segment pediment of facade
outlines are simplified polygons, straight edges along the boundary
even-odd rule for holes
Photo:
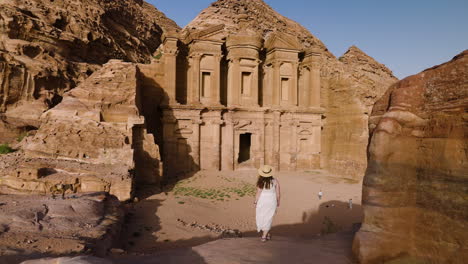
[[[273,33],[267,40],[265,44],[265,48],[268,50],[277,49],[282,49],[301,50],[302,46],[299,42],[295,36],[283,33]]]
[[[212,25],[204,29],[190,32],[188,36],[187,37],[186,42],[190,42],[194,40],[208,40],[221,41],[226,37],[226,33],[224,29],[224,25],[223,24],[220,24],[216,25]]]

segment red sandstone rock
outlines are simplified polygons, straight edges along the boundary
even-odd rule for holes
[[[380,263],[394,259],[410,259],[433,263],[464,263],[468,257],[467,241],[468,215],[466,198],[468,177],[468,139],[467,113],[468,105],[468,49],[450,61],[409,77],[393,85],[382,99],[375,105],[370,124],[373,133],[369,149],[369,164],[364,181],[363,200],[365,215],[364,222],[354,241],[354,251],[361,263]]]

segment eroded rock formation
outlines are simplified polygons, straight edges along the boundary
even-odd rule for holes
[[[148,183],[158,183],[161,172],[159,149],[155,143],[153,135],[147,133],[140,108],[141,94],[139,85],[140,73],[136,64],[111,60],[76,88],[65,94],[62,102],[42,115],[41,120],[42,124],[35,135],[26,138],[21,144],[25,157],[20,156],[16,159],[7,161],[0,180],[0,185],[7,189],[10,193],[15,191],[48,194],[50,186],[63,183],[70,184],[79,183],[81,192],[98,191],[107,191],[115,195],[121,200],[130,199],[135,175],[131,171],[136,170],[140,181]],[[28,173],[21,173],[22,167],[27,167]],[[33,170],[35,176],[30,177],[29,170]],[[49,172],[40,174],[40,170]]]
[[[132,62],[149,62],[152,54],[160,44],[163,31],[177,31],[179,27],[155,8],[143,1],[137,0],[124,1],[94,0],[73,1],[69,0],[43,1],[39,0],[4,0],[0,4],[0,143],[12,141],[20,132],[39,127],[39,118],[43,112],[60,102],[64,93],[76,86],[110,59],[119,59]]]
[[[468,113],[468,49],[455,57],[451,61],[406,78],[392,86],[383,98],[375,104],[369,128],[373,134],[369,148],[369,165],[364,179],[363,202],[365,214],[364,222],[354,241],[354,252],[362,263],[381,263],[394,259],[411,260],[415,263],[464,263],[468,258],[466,241],[468,241],[468,216],[466,195],[468,191]]]
[[[351,178],[362,179],[367,165],[366,154],[369,138],[368,125],[369,117],[375,102],[381,97],[391,84],[397,80],[389,69],[372,58],[353,45],[339,60],[342,64],[334,67],[342,67],[340,73],[330,72],[330,76],[324,76],[327,90],[322,89],[325,99],[323,104],[327,111],[323,126],[322,152],[323,156],[322,163],[328,170]]]

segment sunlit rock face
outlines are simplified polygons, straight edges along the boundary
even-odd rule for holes
[[[38,0],[3,0],[0,4],[0,143],[12,141],[19,133],[39,127],[40,123],[39,118],[42,113],[60,102],[64,93],[76,86],[110,59],[119,59],[131,62],[149,62],[152,54],[160,44],[163,31],[179,30],[178,26],[155,8],[143,1],[134,0],[126,1],[111,1],[85,0],[81,1],[65,0],[46,1]]]
[[[422,263],[464,263],[468,257],[467,242],[468,214],[467,207],[468,179],[468,125],[468,51],[464,51],[448,62],[407,78],[393,85],[375,105],[369,125],[372,136],[369,148],[369,163],[364,180],[363,201],[365,215],[364,222],[354,241],[353,250],[361,263],[380,263],[394,259],[418,261]]]
[[[324,168],[343,176],[361,180],[364,174],[367,163],[367,146],[369,141],[368,124],[370,114],[374,104],[396,80],[391,71],[384,65],[379,63],[356,47],[352,45],[343,56],[338,59],[341,71],[340,73],[333,73],[325,80],[326,90],[321,90],[325,97],[323,103],[327,110],[323,124],[322,153],[322,163]]]
[[[152,134],[147,133],[144,118],[141,113],[141,93],[139,84],[140,72],[137,64],[111,60],[76,88],[65,94],[62,102],[41,116],[41,125],[35,134],[24,139],[20,144],[26,159],[21,156],[15,159],[3,159],[6,164],[0,174],[0,193],[26,193],[49,194],[52,185],[64,183],[77,185],[75,191],[81,192],[106,191],[116,196],[121,200],[127,200],[131,198],[134,182],[141,182],[155,184],[160,182],[161,170],[159,150]],[[135,173],[139,177],[134,179]]]

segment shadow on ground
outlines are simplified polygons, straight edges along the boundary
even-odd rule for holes
[[[361,206],[353,203],[350,209],[349,203],[340,201],[329,201],[321,203],[317,212],[303,212],[303,218],[301,223],[272,226],[273,240],[265,243],[260,242],[259,234],[254,230],[243,233],[243,238],[227,238],[207,236],[197,237],[191,239],[162,242],[154,240],[154,248],[141,252],[141,256],[114,256],[113,261],[120,264],[131,263],[260,263],[353,263],[351,248],[354,235],[360,225],[363,215]],[[140,203],[146,208],[154,210],[160,206],[160,200],[145,200]],[[160,243],[168,243],[176,245],[175,249],[159,251]],[[134,241],[138,243],[139,236],[122,239],[126,242]],[[158,221],[155,211],[150,214],[154,215],[154,219],[140,219],[146,221]],[[141,241],[148,241],[148,238],[142,238]],[[132,244],[133,250],[138,244]],[[144,226],[144,221],[138,224]]]

